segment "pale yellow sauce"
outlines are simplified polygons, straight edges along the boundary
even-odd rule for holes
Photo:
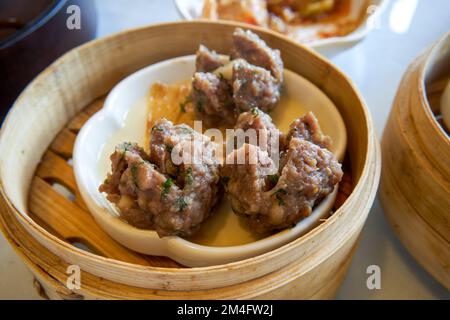
[[[185,101],[185,97],[189,94],[189,83],[185,82],[177,85],[168,85],[155,84],[151,89],[148,96],[141,100],[129,111],[125,121],[125,125],[112,136],[105,144],[99,160],[99,168],[101,176],[105,176],[110,169],[109,157],[114,150],[115,145],[124,141],[137,142],[148,151],[148,145],[150,130],[156,120],[164,117],[176,124],[185,123],[192,126],[195,119],[192,103],[185,104],[185,112],[181,111],[180,104]],[[222,200],[213,211],[210,217],[196,234],[188,239],[194,243],[211,246],[229,246],[240,245],[253,242],[265,236],[254,234],[246,225],[241,218],[235,215],[225,195]],[[285,90],[277,108],[270,114],[276,126],[283,132],[287,132],[292,121],[308,111],[305,107],[290,97]],[[327,129],[323,128],[324,133],[328,134]]]

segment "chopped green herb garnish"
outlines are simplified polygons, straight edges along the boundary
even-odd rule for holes
[[[183,211],[187,208],[188,204],[185,200],[183,196],[178,197],[175,201],[175,203],[176,207],[180,210],[178,211]]]
[[[259,115],[259,109],[255,107],[251,109],[251,112],[254,117],[260,116]]]
[[[188,167],[186,171],[186,173],[185,180],[186,184],[191,185],[193,183],[192,168],[193,167]]]
[[[190,95],[186,96],[185,100],[179,104],[180,108],[180,111],[184,113],[186,112],[186,108],[185,108],[187,104],[191,102],[192,100]]]
[[[197,111],[203,113],[204,109],[203,107],[203,103],[200,99],[199,101],[197,101],[196,105]]]
[[[152,132],[157,131],[162,132],[163,130],[161,127],[157,126],[153,126],[152,128]]]
[[[104,182],[104,184],[109,184],[109,180],[107,179],[105,179]]]
[[[130,169],[131,171],[132,178],[134,183],[136,187],[138,187],[137,180],[138,169],[138,165],[137,164],[133,164]]]
[[[130,150],[132,147],[133,146],[132,143],[129,142],[125,142],[122,144],[122,148],[124,153]]]
[[[227,185],[230,179],[231,178],[227,176],[223,176],[221,179],[222,183],[225,185]]]
[[[162,185],[162,189],[161,196],[162,198],[166,198],[172,185],[174,184],[173,180],[171,178],[167,178],[167,179]]]
[[[178,130],[182,133],[184,134],[188,134],[192,133],[192,129],[188,127],[184,126],[180,126]]]
[[[280,194],[286,195],[287,193],[287,191],[285,189],[281,188],[280,188],[274,192],[273,195]]]
[[[270,183],[275,184],[277,183],[279,179],[279,175],[277,174],[272,174],[274,175],[269,175],[268,178],[270,182]]]
[[[166,144],[165,147],[167,152],[170,153],[172,152],[173,148],[172,146]]]
[[[285,203],[283,199],[282,200],[282,195],[286,195],[287,193],[287,191],[285,189],[281,188],[279,189],[273,193],[278,201],[278,204],[281,206],[283,206]]]

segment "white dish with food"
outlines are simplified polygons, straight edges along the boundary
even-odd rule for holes
[[[164,61],[145,68],[121,81],[108,95],[104,107],[85,124],[77,137],[74,150],[74,169],[77,183],[82,196],[95,219],[108,234],[126,247],[145,254],[167,256],[184,265],[193,267],[214,265],[237,261],[264,253],[281,246],[297,238],[311,230],[329,216],[337,194],[338,186],[314,208],[311,214],[292,227],[266,237],[255,237],[231,210],[229,201],[222,200],[200,231],[200,235],[186,238],[175,236],[159,237],[156,231],[139,229],[119,218],[120,214],[99,190],[99,185],[103,182],[110,165],[108,157],[114,150],[115,145],[124,141],[133,141],[145,146],[148,126],[148,114],[152,115],[152,110],[148,110],[148,97],[150,87],[157,82],[163,82],[169,84],[181,83],[191,78],[195,68],[195,56],[185,56]],[[282,131],[287,129],[292,120],[308,111],[313,111],[320,123],[324,132],[334,140],[330,150],[341,162],[345,154],[347,139],[344,122],[331,100],[309,81],[288,70],[284,71],[284,89],[280,104],[271,114],[275,123]]]
[[[301,43],[324,52],[333,51],[332,49],[344,48],[363,39],[379,25],[380,17],[390,0],[369,0],[365,1],[353,0],[336,0],[302,1],[306,3],[303,10],[306,16],[305,22],[297,23],[287,23],[283,20],[288,16],[293,16],[292,12],[282,14],[278,16],[263,6],[270,1],[252,0],[240,1],[218,0],[175,0],[177,7],[181,15],[187,20],[200,19],[218,19],[239,21],[270,28],[275,31],[280,31],[289,37]],[[280,20],[269,18],[269,16],[284,17]],[[315,13],[321,15],[318,19],[313,17]],[[284,1],[271,1],[276,4]],[[221,13],[220,3],[224,4]],[[283,27],[279,27],[279,23],[283,23]],[[337,8],[339,5],[343,9]]]

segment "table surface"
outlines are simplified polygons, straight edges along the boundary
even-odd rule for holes
[[[397,87],[408,65],[422,52],[450,29],[450,0],[391,0],[376,29],[370,33],[368,37],[353,47],[329,58],[353,80],[365,98],[373,117],[378,133],[381,133],[385,125]],[[373,206],[362,234],[360,243],[347,276],[337,295],[338,299],[450,299],[450,293],[423,270],[402,246],[389,227],[377,197]],[[95,0],[98,8],[98,37],[146,24],[180,20],[180,16],[173,1],[161,0]],[[39,298],[32,284],[32,275],[0,234],[0,299],[35,299]],[[366,285],[367,275],[366,270],[369,265],[378,265],[381,270],[381,290],[369,290]]]

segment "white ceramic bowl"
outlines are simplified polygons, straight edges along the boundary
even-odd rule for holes
[[[312,214],[294,227],[257,241],[239,246],[217,247],[200,245],[175,236],[160,238],[155,231],[138,229],[119,219],[115,209],[97,189],[106,176],[99,170],[99,162],[109,161],[103,154],[104,145],[136,140],[136,126],[126,127],[128,113],[138,101],[147,96],[150,86],[156,81],[167,83],[176,83],[190,78],[194,72],[195,56],[191,55],[163,61],[145,68],[131,75],[119,83],[109,94],[102,109],[89,119],[77,136],[73,155],[75,176],[80,192],[96,221],[113,238],[128,248],[146,254],[167,256],[184,265],[193,267],[216,265],[236,261],[264,253],[281,246],[304,234],[316,226],[320,219],[327,216],[333,205],[337,192],[337,188],[314,209]],[[287,70],[285,70],[285,90],[300,104],[315,113],[325,133],[331,136],[334,142],[332,150],[340,160],[344,157],[347,140],[344,122],[334,104],[323,92],[301,76]],[[140,142],[145,141],[143,132],[139,132]],[[146,117],[139,117],[143,122],[141,127],[145,127]],[[100,165],[109,166],[109,163],[100,163]],[[117,136],[118,131],[123,133]]]
[[[311,41],[303,44],[307,46],[315,49],[323,54],[332,55],[342,50],[347,48],[366,37],[369,33],[379,25],[380,17],[387,6],[389,0],[368,0],[367,11],[359,26],[351,33],[345,36],[333,37]],[[185,19],[190,20],[201,18],[204,0],[175,0],[176,5],[180,13]],[[359,5],[364,0],[354,0]]]

